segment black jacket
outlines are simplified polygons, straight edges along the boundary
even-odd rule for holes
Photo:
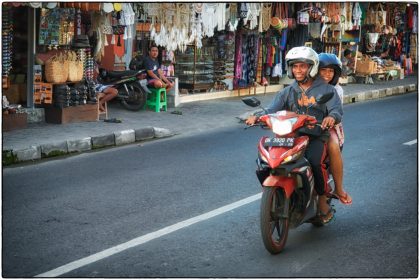
[[[302,94],[302,90],[295,81],[290,85],[286,87],[277,94],[266,110],[270,113],[274,113],[283,110],[287,110],[299,113],[307,113],[315,117],[320,123],[325,117],[330,116],[334,118],[337,124],[340,123],[343,115],[343,109],[341,101],[336,90],[333,86],[326,83],[318,76],[314,81],[311,87],[307,89],[305,93],[306,97]],[[335,92],[334,96],[325,104],[316,104],[307,110],[309,104],[315,103],[315,98],[319,95],[328,92]],[[295,100],[296,96],[298,100]]]

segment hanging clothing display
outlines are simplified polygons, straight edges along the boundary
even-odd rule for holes
[[[227,14],[228,16],[228,10],[225,3],[218,3],[216,7],[215,16],[216,16],[217,26],[217,31],[224,31],[225,29],[226,24],[228,20]]]
[[[353,25],[354,29],[359,29],[361,25],[361,21],[362,13],[360,6],[361,5],[357,2],[355,3],[354,4],[352,17],[353,19]]]
[[[249,6],[249,13],[248,18],[249,24],[249,28],[252,30],[256,28],[258,24],[258,16],[260,15],[262,3],[250,3]]]
[[[233,88],[234,67],[235,53],[235,37],[233,32],[220,32],[215,35],[215,43],[216,47],[214,63],[214,79],[217,84],[223,83],[227,89],[232,90]]]
[[[418,43],[417,34],[411,34],[410,37],[410,58],[412,59],[412,63],[415,64],[419,63],[418,62],[417,59],[418,47]]]
[[[203,4],[202,15],[203,35],[203,36],[212,37],[214,34],[214,30],[216,27],[218,22],[217,21],[216,12],[218,4],[216,3],[205,3]]]
[[[235,87],[237,87],[242,76],[242,48],[242,36],[241,32],[237,32],[236,34],[235,43],[235,62],[234,83]]]
[[[229,3],[229,11],[228,28],[229,31],[236,31],[239,22],[239,18],[237,16],[237,3]]]
[[[130,38],[132,38],[132,33],[133,26],[135,22],[135,14],[132,8],[132,4],[130,3],[122,3],[121,11],[118,12],[118,17],[117,15],[118,20],[118,24],[121,26],[125,26],[124,30],[123,39],[126,40]]]
[[[303,46],[309,39],[308,25],[302,25],[298,24],[295,30],[290,30],[289,35],[289,48],[291,48],[297,46]]]
[[[258,35],[254,33],[241,32],[239,36],[237,34],[237,44],[239,44],[236,49],[236,59],[241,62],[236,61],[235,74],[236,81],[235,85],[239,87],[246,87],[252,85],[256,81],[258,61],[259,42]]]
[[[13,24],[11,14],[11,10],[8,6],[4,6],[2,12],[2,88],[7,89],[9,85],[9,75],[12,68],[12,56],[13,34]]]
[[[259,32],[263,32],[267,31],[270,27],[270,23],[272,7],[272,3],[263,3],[260,15],[260,28]]]

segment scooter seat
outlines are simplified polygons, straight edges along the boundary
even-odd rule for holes
[[[131,70],[128,70],[124,71],[107,71],[107,76],[112,79],[118,79],[124,77],[132,76],[137,74],[138,71]]]

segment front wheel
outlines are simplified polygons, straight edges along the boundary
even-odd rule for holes
[[[121,104],[127,109],[133,111],[137,111],[143,108],[144,108],[146,101],[147,97],[147,93],[141,88],[141,86],[135,83],[130,83],[132,84],[127,84],[128,92],[129,90],[128,95],[126,94],[122,96],[121,97]]]
[[[264,187],[261,201],[260,216],[260,222],[262,238],[266,249],[272,254],[279,254],[283,249],[287,241],[289,226],[289,219],[282,216],[286,199],[284,191],[280,188]]]

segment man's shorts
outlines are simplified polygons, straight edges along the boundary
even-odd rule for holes
[[[148,80],[147,84],[149,85],[153,85],[155,81],[160,80],[158,79],[152,79]]]
[[[102,92],[106,89],[110,87],[111,86],[107,85],[97,84],[95,88],[95,91],[98,92]]]

